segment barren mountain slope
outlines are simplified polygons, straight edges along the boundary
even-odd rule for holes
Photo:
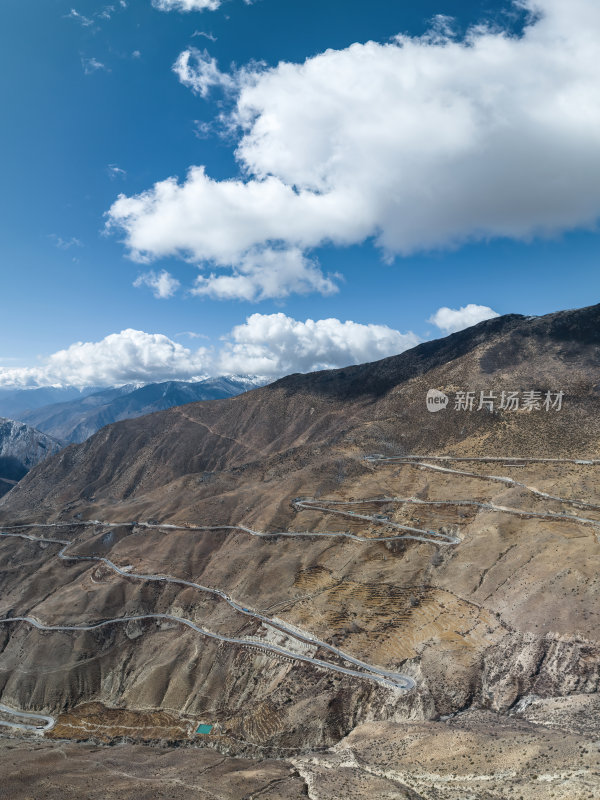
[[[564,455],[597,452],[600,431],[600,305],[529,320],[515,315],[491,320],[440,340],[425,343],[403,354],[370,364],[302,376],[292,376],[235,398],[180,407],[107,427],[82,445],[68,448],[27,477],[0,508],[0,520],[6,512],[44,519],[75,503],[86,509],[91,498],[111,507],[118,501],[144,497],[158,489],[161,500],[152,504],[157,515],[161,504],[179,488],[163,491],[167,484],[188,477],[202,497],[207,478],[242,469],[245,476],[232,478],[237,487],[246,481],[248,471],[263,483],[271,468],[284,475],[308,463],[316,469],[336,458],[352,458],[352,469],[363,454],[374,451],[388,453],[449,451],[509,455]],[[487,412],[428,414],[424,395],[429,388],[479,391],[548,390],[566,392],[564,407],[560,414]],[[195,494],[187,484],[178,502],[182,515]],[[314,452],[317,447],[327,448],[322,454]]]
[[[23,413],[18,417],[25,422],[60,439],[66,443],[77,443],[83,441],[103,427],[117,421],[133,418],[187,403],[234,396],[260,384],[259,379],[240,376],[236,377],[222,377],[193,382],[168,381],[137,387],[132,385],[106,389],[66,402],[57,403]]]
[[[600,464],[585,463],[600,458],[600,306],[538,319],[500,318],[376,364],[291,378],[230,400],[186,406],[112,426],[36,468],[0,503],[2,530],[13,535],[0,542],[0,618],[29,617],[0,625],[0,704],[54,715],[58,724],[48,737],[196,741],[193,731],[200,721],[214,726],[202,741],[229,753],[290,758],[312,797],[330,797],[326,775],[346,776],[349,796],[437,797],[427,775],[464,775],[451,798],[543,797],[532,789],[543,766],[558,798],[595,796],[594,761],[574,756],[599,737],[597,694],[600,681]],[[447,393],[521,391],[564,392],[562,409],[454,411],[427,412],[424,396],[431,387]],[[507,742],[520,731],[534,749],[524,759],[506,745],[505,756],[489,760],[496,724]],[[448,754],[444,762],[420,759],[410,747],[400,759],[396,739],[402,732]],[[555,728],[571,735],[568,758],[556,751]],[[451,765],[451,751],[470,742],[470,762]],[[468,711],[464,724],[447,732],[441,717]],[[367,747],[370,734],[383,739],[377,757]],[[312,752],[339,742],[342,754]],[[471,461],[436,461],[443,453]],[[400,673],[406,689],[384,677]],[[516,460],[523,457],[565,459],[554,462]],[[577,708],[589,724],[579,728]],[[512,773],[511,784],[493,776]]]

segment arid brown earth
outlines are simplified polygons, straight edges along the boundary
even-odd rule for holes
[[[15,538],[0,540],[0,617],[29,616],[47,625],[69,625],[151,614],[171,615],[248,644],[218,642],[166,618],[117,622],[91,631],[38,631],[26,622],[0,624],[0,702],[13,708],[55,715],[58,725],[46,735],[40,778],[53,774],[55,748],[71,748],[70,769],[86,771],[90,745],[65,744],[63,740],[154,742],[134,753],[162,752],[188,766],[197,758],[196,784],[202,785],[203,744],[221,753],[225,772],[232,757],[252,758],[260,775],[273,759],[296,776],[288,794],[256,794],[260,797],[294,797],[295,788],[312,798],[580,798],[599,797],[600,571],[600,465],[577,463],[515,463],[516,458],[600,459],[600,307],[535,319],[503,317],[375,364],[290,378],[230,400],[192,405],[113,425],[32,470],[0,503],[0,520],[6,532],[21,522],[28,535],[70,541],[69,554],[106,559],[127,572],[176,577],[220,590],[245,607],[302,630],[370,664],[410,676],[417,686],[407,693],[297,660],[294,654],[326,659],[328,653],[237,611],[221,598],[198,589],[120,574],[104,562],[60,560],[62,545]],[[563,391],[561,411],[426,411],[425,394],[432,387],[446,392]],[[372,453],[500,457],[501,462],[449,462],[452,473],[417,464],[365,460]],[[458,537],[457,544],[375,540],[397,534],[394,523]],[[359,537],[257,537],[244,530],[193,530],[218,525],[240,525],[257,532],[350,533]],[[233,789],[205,784],[208,796],[237,797]],[[208,737],[193,733],[200,722],[215,726]],[[316,501],[318,509],[293,505],[298,496]],[[278,644],[289,656],[262,649],[256,643]],[[98,765],[118,750],[99,748]],[[28,740],[12,752],[29,753],[34,745]],[[139,525],[181,524],[184,530]],[[29,755],[16,758],[22,776]]]
[[[2,774],[0,797],[4,800],[135,800],[212,800],[216,798],[224,800],[300,800],[307,797],[305,781],[291,764],[284,761],[264,760],[258,764],[252,760],[225,757],[210,749],[188,749],[121,744],[112,747],[64,742],[58,744],[33,742],[25,744],[10,740],[0,740],[0,767]]]

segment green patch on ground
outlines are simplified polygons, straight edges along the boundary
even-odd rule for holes
[[[200,734],[205,735],[210,734],[214,726],[209,724],[200,724],[196,730],[196,734]]]

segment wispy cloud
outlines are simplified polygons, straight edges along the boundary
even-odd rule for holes
[[[81,61],[84,72],[87,75],[92,74],[98,71],[110,71],[108,67],[103,63],[93,57],[89,58],[83,57],[82,56]]]
[[[199,120],[194,120],[194,135],[199,139],[207,139],[212,135],[218,130],[216,125],[212,122],[208,122]]]
[[[102,11],[97,12],[96,16],[101,19],[110,20],[112,16],[116,9],[114,5],[108,5],[101,10]]]
[[[119,178],[126,178],[127,174],[126,170],[123,169],[114,164],[110,164],[107,168],[107,172],[109,176],[112,180]]]
[[[142,274],[134,281],[133,286],[137,288],[144,286],[150,288],[157,299],[167,299],[173,296],[179,287],[181,283],[164,269],[159,273],[152,271]]]
[[[194,37],[202,37],[207,39],[212,42],[216,42],[217,41],[217,37],[212,34],[213,33],[197,30],[191,35]]]
[[[185,337],[193,339],[203,339],[207,340],[211,338],[204,334],[202,334],[192,331],[185,331],[175,334],[175,338],[180,338]]]
[[[223,0],[152,0],[152,5],[156,8],[162,11],[177,11],[181,12],[202,11],[207,10],[214,11],[221,7]],[[243,0],[248,5],[252,5],[256,0]]]
[[[184,12],[210,10],[215,10],[219,8],[221,4],[221,0],[152,0],[152,5],[156,8],[162,11],[177,11]]]
[[[87,16],[81,13],[74,8],[70,9],[69,13],[64,15],[65,19],[70,19],[77,22],[83,27],[93,29],[94,34],[100,29],[97,21],[108,21],[112,19],[113,15],[119,11],[127,8],[127,2],[120,0],[119,5],[109,4],[94,12],[91,16]]]
[[[75,237],[71,237],[67,239],[55,234],[50,234],[49,238],[53,241],[56,247],[63,250],[68,250],[74,247],[83,247],[83,243],[79,239]]]
[[[216,59],[209,54],[207,50],[201,51],[194,47],[190,47],[179,55],[173,66],[173,70],[183,85],[191,89],[195,93],[206,99],[212,87],[221,87],[227,89],[235,87],[235,81],[230,75],[219,70]]]
[[[74,20],[84,27],[90,27],[94,25],[94,20],[81,14],[75,9],[72,7],[68,14],[65,15],[65,18]]]

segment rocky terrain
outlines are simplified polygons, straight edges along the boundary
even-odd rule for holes
[[[57,440],[25,424],[9,419],[0,418],[0,496],[5,494],[33,467],[48,457],[57,453],[63,445]]]
[[[152,776],[153,796],[177,797],[182,785],[211,797],[412,798],[600,798],[598,687],[600,683],[600,306],[541,318],[502,317],[374,364],[289,378],[228,400],[187,405],[109,426],[80,445],[72,445],[31,471],[0,503],[0,703],[10,709],[51,715],[56,723],[39,744],[12,739],[0,752],[15,798],[32,792],[19,752],[38,753],[43,765],[37,797],[54,797],[58,768],[55,748],[66,748],[73,784],[111,767],[106,796],[133,795],[147,752],[165,753]],[[502,392],[539,392],[537,407],[501,408]],[[448,408],[433,415],[424,402],[429,389],[446,392]],[[476,399],[472,410],[454,410],[456,393],[469,391]],[[233,785],[242,762],[255,765],[257,785],[247,776]],[[183,785],[174,784],[170,770],[180,762]],[[140,762],[124,771],[128,751]],[[131,750],[104,746],[126,739]],[[496,401],[477,409],[483,393]],[[215,789],[213,775],[228,774]]]

